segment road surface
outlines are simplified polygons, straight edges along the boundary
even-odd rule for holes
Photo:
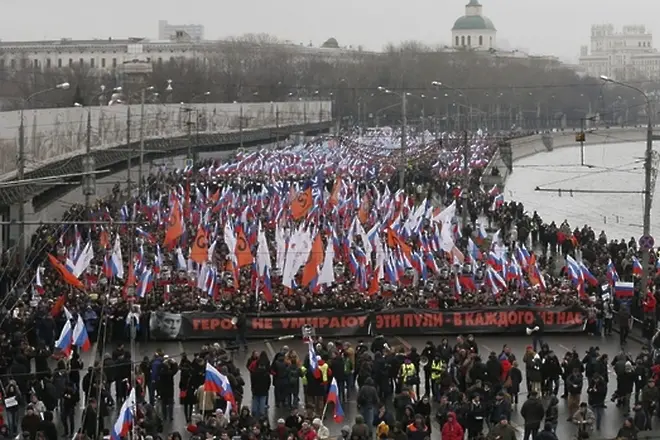
[[[581,357],[590,346],[599,346],[602,353],[608,353],[611,358],[619,352],[618,334],[608,338],[592,337],[580,334],[548,335],[546,341],[560,358],[574,347]],[[531,343],[530,338],[522,336],[501,336],[483,335],[476,338],[484,360],[490,351],[500,352],[504,343],[510,346],[517,358],[521,359],[527,345]],[[155,351],[160,348],[171,357],[177,357],[183,352],[190,354],[199,351],[201,345],[210,341],[186,341],[184,342],[150,342],[137,344],[137,356],[133,359],[140,359],[144,356],[152,357]],[[295,339],[280,342],[258,341],[250,341],[249,350],[266,350],[270,359],[284,344],[295,350],[304,358],[307,351],[307,345],[296,335]],[[606,414],[600,436],[611,438],[615,436],[623,421],[622,411],[610,403],[606,410]],[[571,438],[576,429],[566,421],[568,414],[565,400],[560,399],[560,423],[557,433],[560,438]],[[235,365],[241,370],[246,383],[243,403],[249,405],[251,401],[251,394],[249,386],[249,375],[245,367],[245,354],[241,352],[235,358]],[[175,407],[175,422],[165,422],[165,432],[182,431],[186,428],[182,408],[177,401]],[[388,341],[391,346],[402,345],[407,347],[416,346],[420,352],[428,338],[420,337],[393,338]],[[356,414],[356,403],[354,399],[343,406],[346,416],[343,424],[352,424]],[[288,416],[288,410],[275,408],[272,403],[269,412],[272,427],[278,418]],[[512,419],[512,424],[520,431],[519,438],[522,438],[523,420],[516,411]],[[338,435],[341,427],[333,422],[332,417],[326,417],[326,423],[332,435]],[[626,349],[635,356],[640,350],[641,345],[631,340]],[[94,350],[83,354],[86,367],[92,364]],[[616,382],[615,376],[611,372],[608,396],[613,392]],[[526,386],[523,380],[519,410],[526,395]],[[115,413],[106,421],[105,427],[114,422]],[[358,338],[347,338],[355,346],[358,342]],[[433,430],[439,433],[439,428],[434,420]],[[106,346],[105,352],[112,352],[113,346]],[[177,374],[174,385],[178,387],[179,374]],[[270,402],[275,402],[271,389]],[[586,400],[586,385],[583,390]],[[433,338],[434,342],[439,342],[439,338]]]

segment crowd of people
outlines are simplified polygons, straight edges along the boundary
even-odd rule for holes
[[[545,222],[535,213],[526,213],[521,203],[504,202],[500,187],[483,188],[480,179],[499,139],[479,133],[469,136],[469,187],[463,188],[461,137],[444,134],[439,141],[408,148],[406,186],[398,188],[399,154],[389,154],[384,139],[321,139],[299,147],[238,153],[228,162],[206,161],[189,170],[158,170],[141,181],[139,194],[126,198],[119,192],[89,208],[73,205],[59,226],[41,226],[34,236],[24,265],[5,255],[1,284],[4,313],[0,321],[0,365],[9,436],[26,431],[32,439],[57,436],[52,414],[57,413],[67,436],[79,427],[82,435],[94,439],[112,430],[102,422],[135,389],[139,397],[135,422],[145,437],[157,437],[172,414],[175,375],[181,374],[179,395],[189,425],[187,431],[196,436],[297,439],[327,438],[323,411],[332,376],[336,378],[342,398],[356,397],[361,418],[341,438],[365,439],[377,432],[379,438],[429,438],[432,402],[445,439],[477,438],[486,424],[501,439],[516,437],[497,401],[517,405],[516,386],[534,370],[535,357],[517,362],[506,350],[495,359],[502,369],[509,362],[511,375],[493,374],[479,359],[478,350],[468,339],[451,346],[425,347],[428,366],[421,367],[417,358],[377,346],[366,359],[361,348],[321,342],[314,349],[335,376],[319,375],[317,361],[286,350],[271,360],[263,353],[254,355],[247,366],[251,377],[245,378],[219,347],[205,346],[192,358],[168,359],[161,352],[152,359],[133,359],[122,345],[85,372],[75,339],[70,340],[71,357],[60,345],[67,324],[81,322],[103,355],[110,340],[129,342],[135,331],[138,339],[148,340],[151,313],[224,310],[238,316],[253,312],[410,307],[448,309],[523,304],[583,306],[589,333],[611,332],[615,294],[602,296],[602,286],[637,278],[635,243],[609,241],[604,233]],[[204,366],[210,362],[228,378],[238,405],[226,416],[227,400],[204,390]],[[650,338],[655,327],[654,293],[625,305],[623,315],[642,311]],[[271,428],[264,412],[271,383],[275,390],[276,407],[292,407],[290,416]],[[545,378],[519,409],[524,418],[539,411],[533,396],[558,397]],[[587,428],[598,429],[601,416],[590,399],[586,409],[569,397],[576,420],[593,410],[596,418]],[[250,408],[241,408],[241,390],[249,379],[254,397]],[[298,413],[296,386],[304,387],[310,414]],[[564,267],[564,258],[580,256],[580,277]],[[72,419],[77,404],[85,404],[82,428]],[[480,425],[470,413],[473,404],[484,410]],[[569,383],[574,367],[556,373]],[[635,418],[621,438],[628,438],[638,425]],[[63,357],[52,370],[48,361],[52,355]],[[96,226],[75,226],[75,221],[98,221]],[[648,359],[643,364],[650,378],[653,365]],[[458,219],[465,209],[469,222],[462,225]],[[388,413],[393,396],[395,414]],[[549,355],[541,348],[539,360]],[[620,391],[622,406],[628,402]]]

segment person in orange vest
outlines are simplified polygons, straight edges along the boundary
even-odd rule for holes
[[[407,434],[409,440],[424,440],[429,437],[429,430],[424,421],[423,417],[419,415],[416,415],[413,423],[412,423],[407,426]]]

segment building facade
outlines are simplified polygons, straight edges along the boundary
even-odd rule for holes
[[[124,39],[111,39],[104,40],[75,40],[67,39],[43,41],[30,41],[16,42],[0,41],[0,71],[13,71],[27,68],[46,69],[71,68],[83,68],[91,72],[104,73],[115,73],[128,64],[147,63],[158,64],[180,59],[197,59],[203,62],[211,58],[219,56],[226,50],[233,51],[235,43],[228,41],[196,41],[186,38],[163,41],[152,41],[140,38]],[[360,58],[355,55],[370,56],[374,53],[342,48],[323,48],[291,44],[273,44],[273,50],[282,50],[289,51],[302,59],[313,57],[328,62],[339,60],[355,60]],[[253,50],[264,50],[264,45],[254,44]],[[247,42],[245,50],[251,50]]]
[[[592,25],[590,45],[581,47],[579,61],[580,67],[590,76],[597,77],[603,75],[622,81],[649,79],[656,79],[660,77],[660,53],[653,46],[652,34],[642,25],[630,25],[624,26],[618,32],[612,24]]]
[[[186,34],[191,40],[198,41],[204,40],[204,25],[193,24],[179,25],[171,24],[166,20],[159,20],[158,25],[158,40],[167,40],[174,39],[177,35]]]
[[[478,0],[470,0],[465,7],[465,15],[456,20],[452,29],[452,46],[457,49],[483,50],[488,51],[496,49],[496,36],[497,32],[495,27],[491,20],[484,16],[482,12],[482,6]]]

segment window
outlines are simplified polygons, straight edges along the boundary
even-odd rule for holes
[[[465,36],[461,36],[461,46],[465,46]]]
[[[10,64],[12,69],[14,69],[16,66],[16,61],[15,59],[11,59],[11,60]]]
[[[161,65],[162,67],[163,61],[162,57],[159,57],[157,61],[157,63],[160,67]]]
[[[58,68],[61,68],[62,66],[62,59],[60,58],[58,58]]]
[[[0,59],[0,69],[4,69],[5,65],[5,61],[4,59]]]
[[[459,36],[456,36],[455,39],[455,45],[458,46],[459,46]]]
[[[33,66],[35,69],[39,68],[39,60],[35,59],[33,61]]]
[[[468,46],[471,46],[471,36],[468,36],[467,38],[467,42]]]
[[[483,36],[479,36],[479,46],[483,46]]]
[[[92,58],[90,60],[90,67],[93,68],[95,67],[95,60],[96,59]]]
[[[28,59],[22,58],[21,61],[21,68],[26,68]]]
[[[52,59],[48,58],[46,60],[46,68],[51,68],[51,60]]]
[[[70,68],[72,68],[74,63],[72,58],[69,58],[69,63],[68,63]]]
[[[84,66],[84,59],[82,58],[79,59],[79,64],[81,67]]]
[[[114,58],[112,60],[112,67],[115,68],[117,67],[117,60],[118,59]]]
[[[101,58],[101,67],[104,68],[106,67],[106,60],[105,58]]]
[[[489,37],[490,39],[489,44],[491,48],[493,44],[493,37]]]

